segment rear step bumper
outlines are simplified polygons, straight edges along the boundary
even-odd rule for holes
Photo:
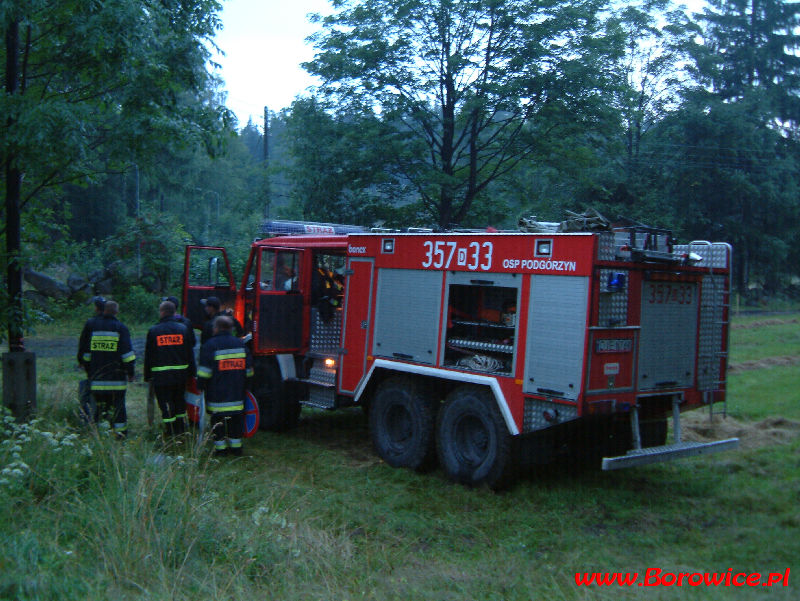
[[[692,442],[683,442],[666,445],[631,450],[625,455],[613,457],[603,457],[602,464],[602,470],[612,470],[669,461],[679,458],[719,452],[739,448],[739,438],[731,438],[706,443]]]

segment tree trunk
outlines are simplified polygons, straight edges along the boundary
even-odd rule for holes
[[[10,352],[24,352],[22,321],[23,312],[22,301],[22,275],[19,262],[21,246],[21,234],[20,211],[22,176],[17,164],[13,148],[6,157],[6,220],[7,285],[9,302],[8,319],[8,343]],[[7,56],[5,89],[8,96],[18,93],[19,81],[19,21],[11,21],[6,32],[6,50]],[[9,130],[14,122],[14,118],[12,114],[8,118]]]

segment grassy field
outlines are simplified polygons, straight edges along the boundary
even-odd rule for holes
[[[438,470],[425,475],[389,468],[372,453],[362,412],[304,412],[299,429],[285,435],[262,433],[247,441],[245,457],[221,461],[193,449],[158,454],[155,430],[146,427],[143,384],[128,389],[132,438],[123,445],[79,431],[75,417],[77,373],[71,356],[38,359],[40,420],[28,426],[4,426],[9,433],[0,444],[0,599],[153,599],[400,600],[767,599],[800,599],[800,314],[737,319],[733,330],[728,418],[710,423],[707,413],[695,412],[687,422],[688,433],[698,438],[740,436],[742,449],[729,453],[609,473],[587,471],[562,463],[526,475],[510,490],[501,494],[449,484]],[[575,572],[639,572],[655,568],[671,573],[790,572],[788,586],[578,587]]]

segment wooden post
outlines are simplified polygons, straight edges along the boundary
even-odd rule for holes
[[[9,408],[15,417],[21,420],[28,420],[36,410],[36,367],[35,354],[31,352],[17,351],[2,354],[3,374],[3,405]]]
[[[21,247],[21,200],[22,172],[17,164],[17,157],[12,149],[5,158],[6,176],[6,237],[8,310],[8,335],[9,353],[2,354],[3,372],[3,404],[11,409],[17,419],[26,419],[36,410],[36,374],[35,353],[25,352],[23,333],[22,276],[19,262]],[[5,38],[7,55],[5,89],[8,96],[19,94],[19,21],[15,18],[7,27]],[[7,117],[8,130],[12,129],[17,117],[12,114]]]

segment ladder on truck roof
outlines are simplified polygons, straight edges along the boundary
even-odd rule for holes
[[[293,220],[266,220],[261,225],[259,229],[260,234],[266,236],[303,235],[341,235],[345,234],[365,232],[370,231],[362,226],[321,222],[291,221]]]
[[[357,233],[434,233],[432,228],[415,227],[399,228],[374,227],[370,228],[356,225],[321,222],[315,222],[284,220],[265,220],[258,229],[260,234],[266,236],[307,235],[343,235]],[[471,230],[475,231],[486,231],[484,230]]]

